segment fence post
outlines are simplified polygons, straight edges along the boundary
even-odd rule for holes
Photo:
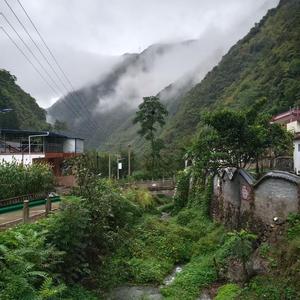
[[[48,216],[52,209],[52,204],[51,199],[48,195],[46,199],[45,211],[45,215]]]
[[[23,203],[23,223],[28,223],[29,221],[29,200],[24,200]]]

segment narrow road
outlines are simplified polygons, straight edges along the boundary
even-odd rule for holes
[[[5,223],[17,220],[22,218],[22,213],[23,213],[22,209],[16,211],[4,213],[5,214],[0,214],[0,225],[4,223]],[[45,205],[38,205],[40,206],[31,207],[30,210],[30,216],[38,215],[39,214],[45,212]],[[52,203],[52,209],[57,209],[59,206],[59,202],[56,202]]]

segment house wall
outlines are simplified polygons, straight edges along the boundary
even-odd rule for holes
[[[276,178],[267,178],[255,188],[255,216],[262,220],[266,224],[270,224],[274,223],[273,218],[277,217],[281,220],[285,220],[289,213],[296,212],[298,211],[298,186],[294,183],[288,181],[284,179]]]
[[[10,163],[14,162],[21,164],[22,162],[27,165],[27,164],[31,165],[34,159],[44,158],[45,156],[46,155],[42,153],[40,154],[31,154],[33,155],[25,154],[4,154],[0,155],[0,163],[3,161]]]
[[[64,141],[63,148],[63,152],[67,153],[71,153],[75,152],[75,138],[73,139],[69,138],[71,139],[67,139]]]
[[[300,176],[300,150],[299,152],[300,146],[300,140],[294,140],[294,151],[293,155],[294,163],[294,170],[297,175],[299,174]]]
[[[84,147],[84,141],[80,139],[73,138],[69,138],[64,141],[63,150],[66,153],[83,153]]]
[[[296,213],[300,211],[300,177],[283,171],[274,171],[267,174],[259,181],[255,183],[252,177],[246,171],[235,171],[234,176],[229,176],[225,171],[221,176],[217,175],[214,177],[213,184],[212,214],[215,219],[222,222],[232,228],[245,227],[255,231],[260,231],[259,228],[274,224],[273,218],[276,217],[281,221],[285,221],[289,213]]]
[[[290,131],[294,132],[295,133],[300,132],[300,122],[298,121],[291,121],[293,122],[287,123],[286,127],[287,125],[287,130]]]
[[[78,139],[76,139],[76,153],[83,153],[84,151],[84,140]]]

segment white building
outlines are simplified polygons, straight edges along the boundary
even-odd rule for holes
[[[298,175],[300,175],[300,109],[291,109],[291,110],[280,114],[273,117],[272,120],[273,122],[281,124],[286,127],[286,129],[294,133],[295,134],[294,143],[294,150],[293,154],[294,166],[294,172]]]
[[[57,177],[61,175],[61,167],[65,159],[83,153],[84,149],[84,142],[82,138],[68,137],[68,136],[52,132],[40,132],[24,130],[6,129],[0,129],[0,163],[4,161],[7,162],[12,162],[14,161],[18,163],[29,164],[40,161],[43,161],[51,164],[54,173]]]

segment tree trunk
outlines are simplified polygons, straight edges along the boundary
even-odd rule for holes
[[[152,174],[152,181],[154,178],[154,166],[155,160],[154,145],[154,138],[152,134],[152,131],[151,133],[152,137],[151,138],[151,150],[152,154],[151,152],[152,160],[151,164]]]

